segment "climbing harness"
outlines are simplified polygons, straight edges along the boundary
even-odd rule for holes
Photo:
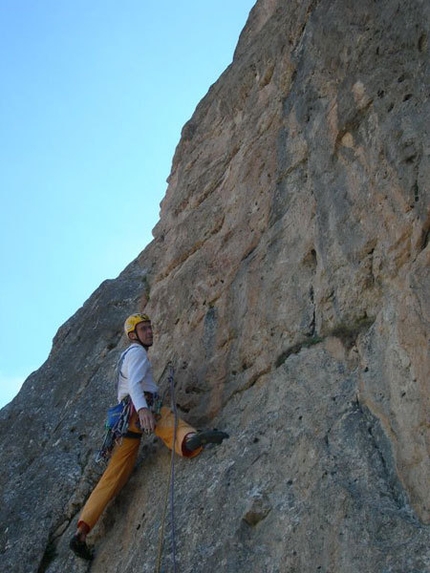
[[[132,402],[129,396],[127,396],[118,404],[108,409],[105,425],[105,435],[101,449],[96,453],[95,460],[98,463],[108,461],[112,453],[115,444],[121,443],[123,437],[139,437],[141,435],[133,432],[128,432],[129,421],[132,413],[133,407]]]
[[[176,573],[176,544],[175,531],[174,508],[174,488],[175,466],[175,451],[176,437],[178,422],[178,416],[174,392],[174,371],[172,363],[170,361],[168,379],[171,398],[171,408],[174,414],[174,424],[173,445],[171,453],[170,471],[166,491],[163,514],[160,529],[158,552],[157,562],[156,566],[155,573],[161,573],[162,556],[164,537],[165,523],[168,501],[170,497],[171,538],[173,565],[173,572]]]

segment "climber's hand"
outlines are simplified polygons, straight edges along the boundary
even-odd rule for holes
[[[138,412],[140,426],[143,431],[149,434],[153,433],[155,426],[155,420],[153,415],[151,411],[147,408],[141,408]]]

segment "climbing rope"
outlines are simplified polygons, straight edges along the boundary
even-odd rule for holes
[[[169,363],[169,371],[168,380],[170,389],[171,401],[171,408],[174,414],[174,423],[173,446],[171,452],[171,456],[169,476],[166,491],[162,520],[161,524],[159,540],[157,561],[155,573],[161,573],[162,556],[164,540],[165,523],[168,501],[170,497],[171,536],[172,551],[173,563],[173,572],[176,573],[176,547],[174,509],[174,489],[175,467],[175,453],[176,437],[178,421],[178,416],[174,391],[174,371],[172,363]]]

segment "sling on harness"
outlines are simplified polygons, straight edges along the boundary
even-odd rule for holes
[[[140,434],[136,434],[133,432],[128,432],[129,421],[132,413],[133,407],[130,396],[126,396],[119,404],[108,409],[106,422],[105,423],[105,434],[103,443],[101,448],[97,453],[95,458],[96,462],[108,461],[112,453],[115,444],[120,443],[123,437],[135,437],[140,438]]]

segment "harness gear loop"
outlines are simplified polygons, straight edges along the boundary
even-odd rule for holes
[[[108,461],[112,453],[115,444],[121,444],[123,437],[135,437],[133,432],[128,431],[129,422],[133,409],[133,405],[129,395],[128,395],[118,404],[108,409],[106,422],[105,423],[105,434],[103,443],[101,449],[96,453],[95,460],[98,463]]]

